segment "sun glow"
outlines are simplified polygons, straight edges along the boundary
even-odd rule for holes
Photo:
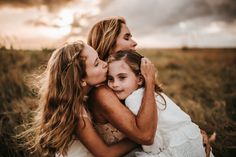
[[[60,27],[61,26],[70,25],[73,21],[73,15],[74,13],[68,9],[64,9],[60,11],[58,16],[57,23]]]

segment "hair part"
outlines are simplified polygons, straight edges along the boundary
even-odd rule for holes
[[[126,24],[125,19],[122,17],[120,17],[116,16],[118,17],[113,17],[107,18],[96,23],[92,28],[89,33],[87,43],[97,51],[99,56],[102,60],[106,60],[111,53],[114,48],[115,47],[117,38],[121,31],[122,25],[122,24]]]

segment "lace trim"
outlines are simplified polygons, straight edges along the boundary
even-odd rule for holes
[[[110,145],[118,142],[125,138],[125,135],[119,131],[119,130],[114,127],[109,123],[105,123],[107,124],[95,124],[95,128],[101,136],[106,144]]]

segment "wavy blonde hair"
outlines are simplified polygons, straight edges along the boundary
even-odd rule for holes
[[[117,38],[121,31],[122,25],[122,24],[126,24],[125,19],[121,17],[111,17],[106,19],[105,19],[98,22],[93,26],[89,33],[87,43],[92,47],[98,52],[99,56],[102,60],[106,60],[111,53],[116,44],[116,42]]]
[[[85,58],[82,58],[80,55],[84,48],[84,43],[80,41],[76,41],[78,42],[68,43],[57,49],[53,52],[48,62],[47,67],[40,77],[39,102],[37,113],[33,125],[26,134],[30,135],[31,138],[28,142],[32,149],[41,152],[45,156],[53,156],[56,154],[63,155],[67,155],[68,148],[72,143],[78,123],[79,117],[82,113],[85,106],[83,101],[84,95],[82,91],[82,87],[79,81],[86,76],[85,67]]]

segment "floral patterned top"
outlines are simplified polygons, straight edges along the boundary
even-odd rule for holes
[[[103,140],[104,140],[106,144],[110,145],[118,142],[125,138],[126,136],[117,129],[114,127],[109,123],[103,124],[97,123],[93,126],[95,126],[95,128],[101,136]]]

